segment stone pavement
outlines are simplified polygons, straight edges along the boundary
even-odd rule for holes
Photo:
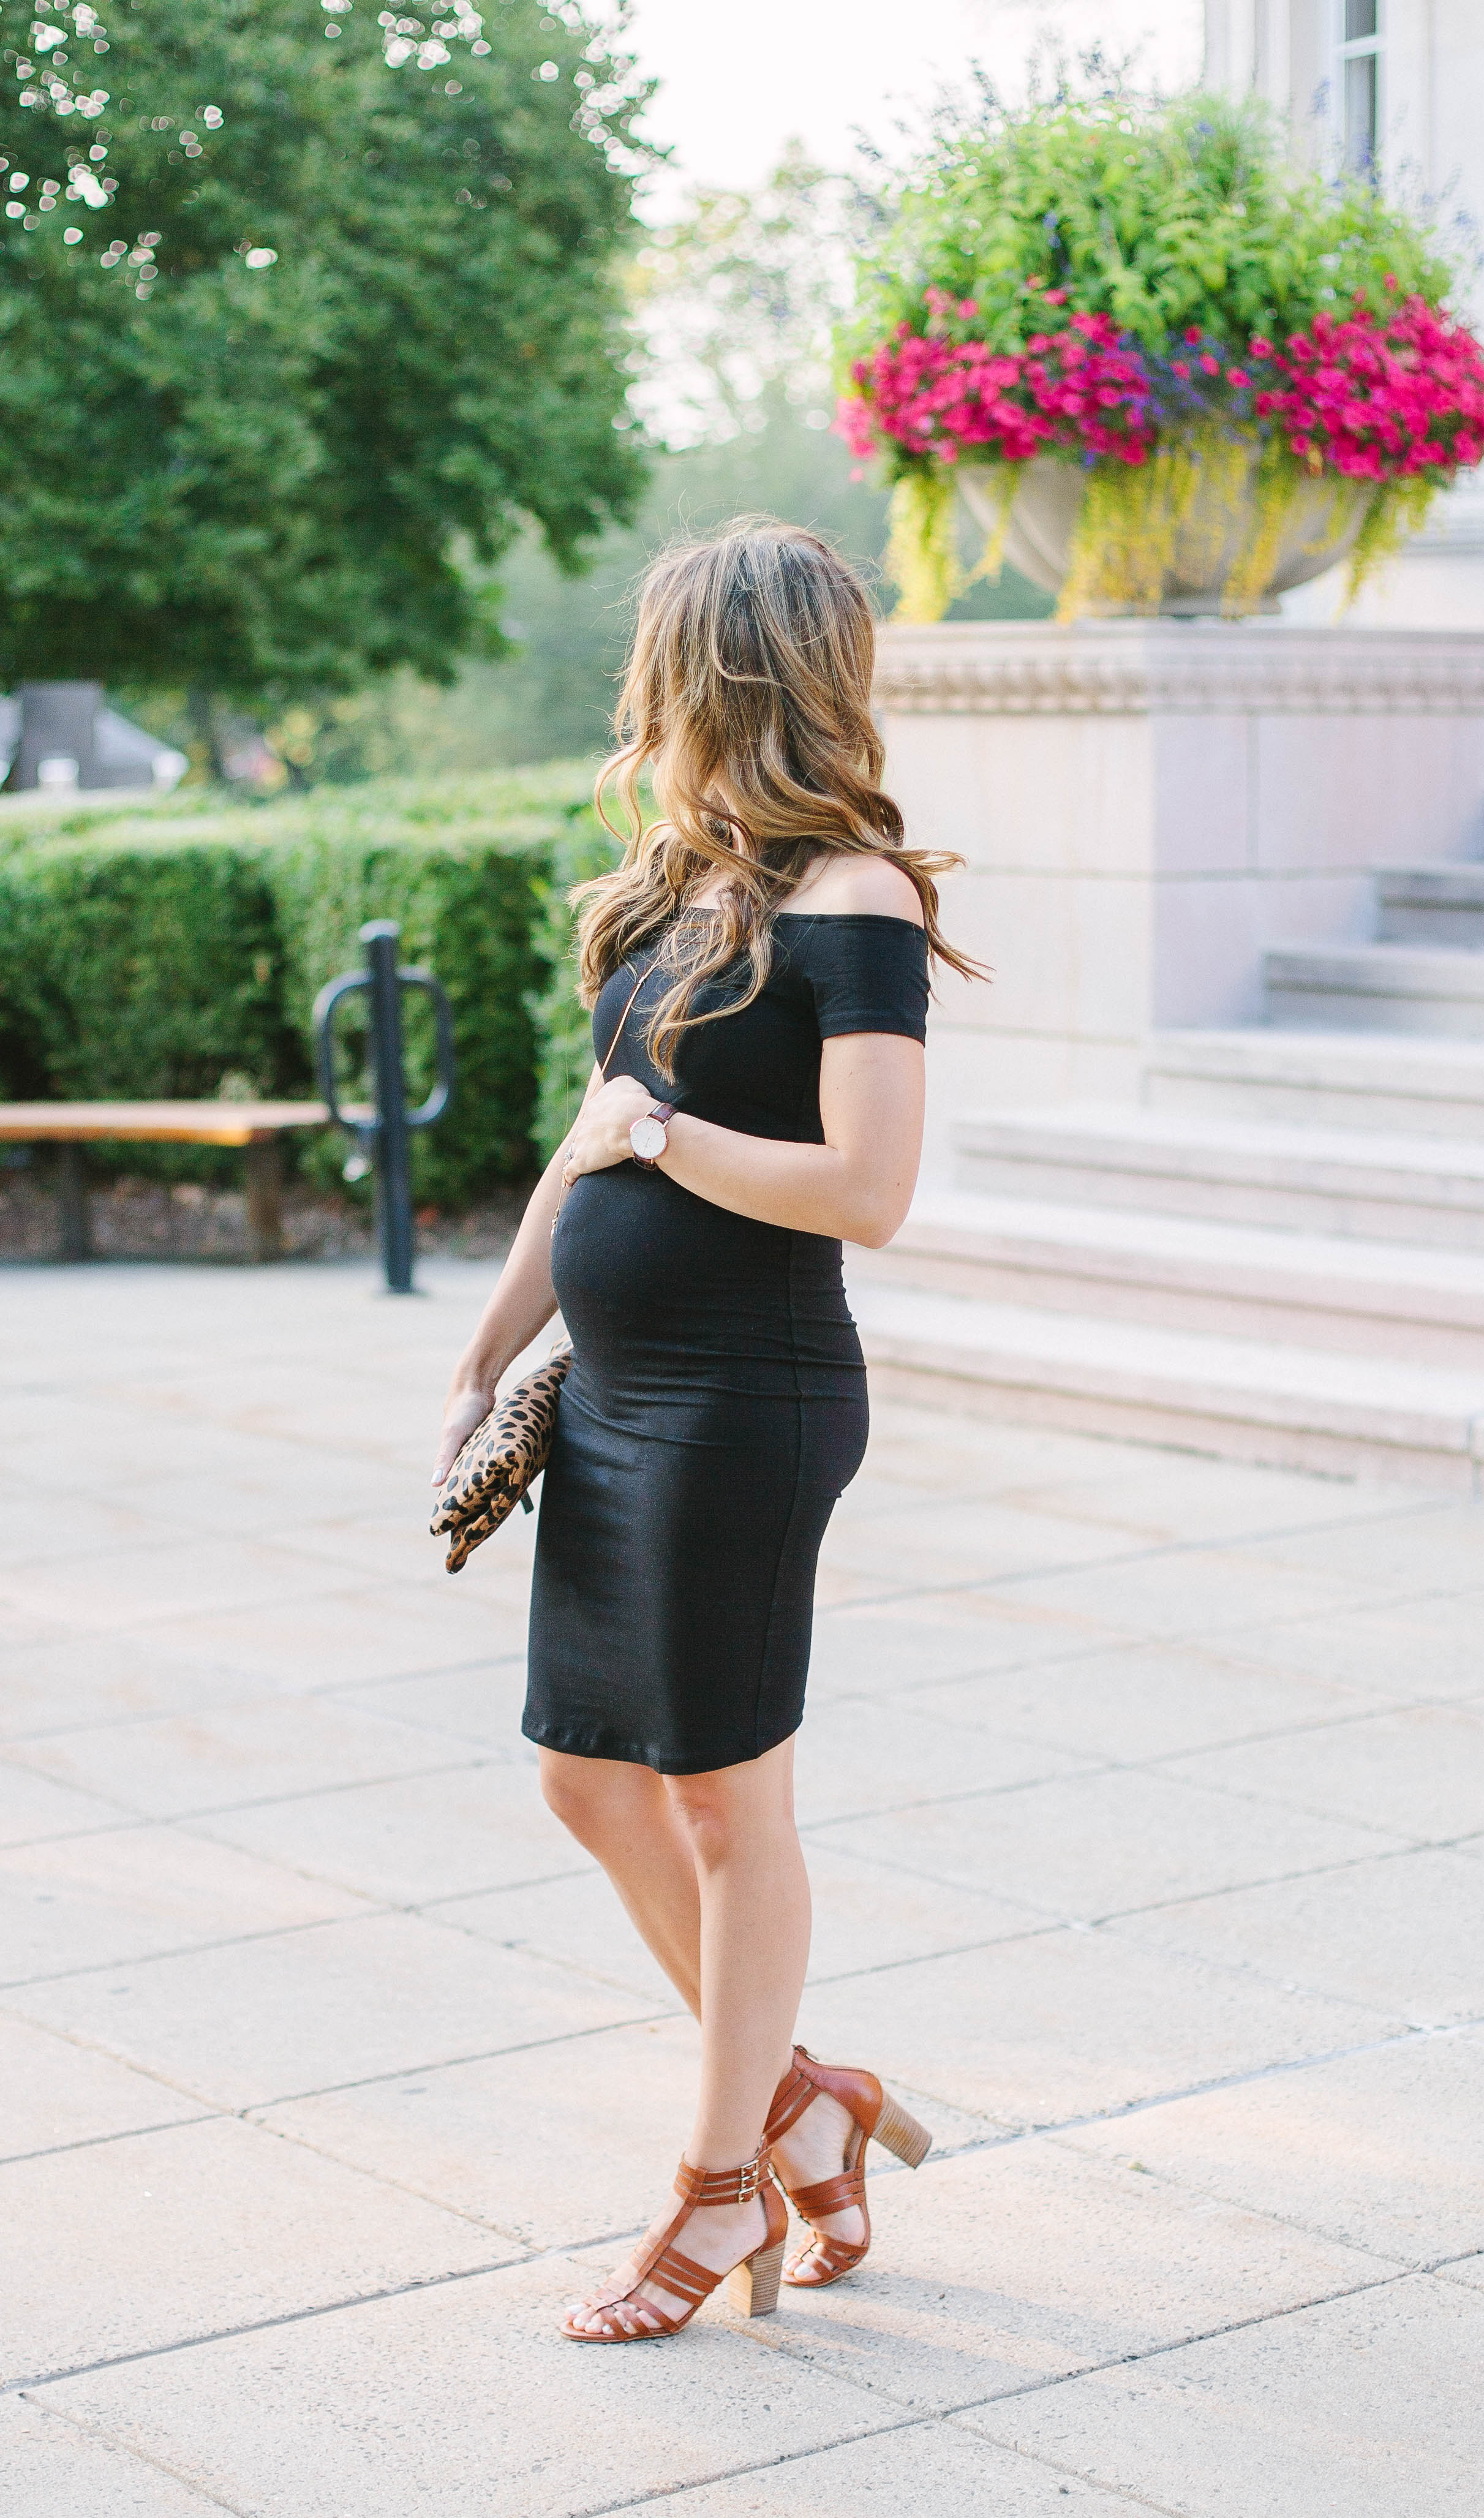
[[[619,2253],[666,2187],[689,2113],[695,2038],[597,1876],[544,1811],[517,1726],[530,1523],[519,1519],[451,1583],[423,1527],[436,1402],[486,1272],[440,1261],[421,1302],[378,1297],[365,1268],[14,1270],[0,1281],[3,1316],[3,2026],[0,2510],[5,2518],[560,2518],[673,2503],[683,2518],[1178,2512],[1197,2518],[1435,2518],[1479,2507],[1484,2388],[1484,1511],[1467,1503],[887,1409],[828,1544],[801,1780],[818,1928],[802,2033],[818,2052],[879,2066],[938,2137],[924,2169],[874,2178],[877,2246],[861,2276],[746,2326],[714,2302],[683,2340],[651,2350],[576,2350],[553,2332],[558,2303]]]

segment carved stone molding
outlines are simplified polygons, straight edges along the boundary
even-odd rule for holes
[[[993,623],[887,628],[880,633],[875,701],[885,715],[1466,715],[1484,712],[1484,630],[1401,630],[1264,623],[1119,622],[1069,625]]]

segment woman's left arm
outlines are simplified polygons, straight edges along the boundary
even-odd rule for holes
[[[820,1146],[752,1137],[678,1111],[668,1125],[668,1149],[656,1167],[694,1194],[734,1213],[787,1229],[877,1247],[888,1242],[905,1218],[916,1182],[924,1129],[925,1066],[923,1046],[911,1037],[866,1032],[830,1037],[822,1043],[819,1100],[825,1142]],[[632,1158],[629,1127],[653,1107],[654,1097],[632,1078],[616,1076],[586,1104],[570,1142],[567,1168],[571,1178]]]

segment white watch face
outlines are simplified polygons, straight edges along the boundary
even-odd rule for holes
[[[630,1133],[633,1153],[641,1159],[652,1161],[658,1159],[667,1150],[668,1139],[665,1124],[652,1116],[647,1115],[633,1124]]]

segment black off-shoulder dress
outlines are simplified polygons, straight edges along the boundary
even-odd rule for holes
[[[868,1420],[864,1362],[843,1290],[840,1242],[746,1219],[698,1197],[664,1175],[628,1162],[578,1178],[563,1200],[552,1244],[552,1281],[574,1347],[542,1495],[531,1613],[525,1736],[557,1751],[688,1775],[754,1759],[793,1733],[803,1716],[817,1552],[833,1506],[864,1456]],[[821,1144],[818,1088],[822,1040],[857,1032],[925,1037],[928,989],[926,936],[912,922],[883,916],[780,915],[775,924],[773,970],[752,1006],[682,1034],[676,1083],[666,1083],[645,1056],[646,1016],[667,983],[652,966],[628,1014],[608,1072],[632,1076],[675,1107],[749,1136]],[[594,1053],[606,1056],[641,968],[637,963],[613,975],[593,1009]],[[725,977],[699,1003],[726,1003]]]

